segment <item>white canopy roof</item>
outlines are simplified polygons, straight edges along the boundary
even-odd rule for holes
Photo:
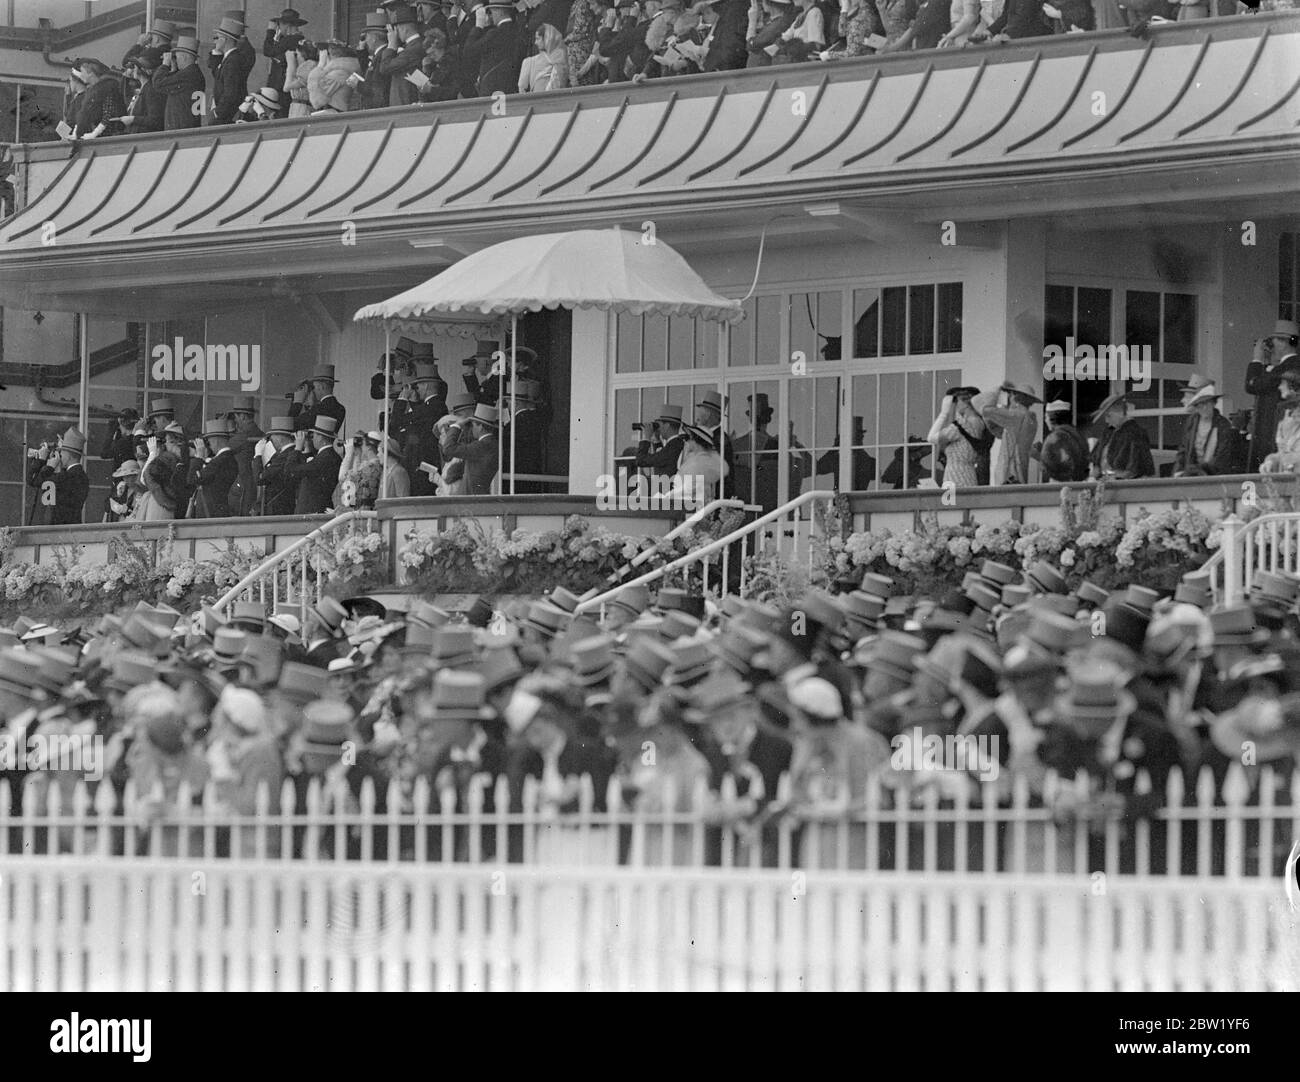
[[[403,332],[419,334],[429,329],[425,317],[438,313],[474,312],[486,315],[505,315],[559,308],[589,308],[630,313],[693,317],[732,324],[744,318],[741,303],[713,293],[680,255],[663,242],[618,228],[526,236],[500,243],[469,256],[429,280],[387,300],[361,308],[354,316],[355,321],[382,321]]]

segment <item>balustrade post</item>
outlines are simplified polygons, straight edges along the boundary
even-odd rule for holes
[[[1222,520],[1222,537],[1221,546],[1224,557],[1224,579],[1223,604],[1235,604],[1241,598],[1243,577],[1243,554],[1240,543],[1242,529],[1245,524],[1234,512]]]

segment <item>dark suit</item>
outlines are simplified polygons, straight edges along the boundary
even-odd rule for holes
[[[130,432],[122,433],[118,423],[113,421],[108,436],[100,452],[100,457],[110,460],[115,471],[124,462],[134,457],[134,438]]]
[[[400,401],[394,404],[390,430],[403,451],[403,462],[410,480],[410,496],[436,495],[436,487],[427,474],[418,468],[424,461],[441,468],[442,460],[439,442],[433,427],[436,421],[447,414],[445,401],[439,397],[415,403]]]
[[[377,53],[379,72],[389,79],[389,96],[387,104],[392,106],[414,105],[419,99],[418,89],[405,76],[420,69],[425,53],[422,37],[415,35],[397,50],[386,46]]]
[[[230,514],[242,516],[252,514],[256,507],[257,489],[258,485],[257,478],[261,463],[256,454],[256,443],[264,437],[264,433],[255,424],[247,433],[233,433],[228,444],[238,466],[238,476],[236,484],[230,495]]]
[[[30,483],[41,489],[47,481],[54,485],[54,503],[50,509],[49,525],[77,524],[83,522],[83,508],[89,492],[89,480],[82,465],[78,463],[66,469],[58,471],[48,464],[35,471]]]
[[[1216,410],[1212,415],[1210,425],[1214,432],[1212,438],[1214,445],[1208,458],[1202,461],[1197,451],[1202,435],[1199,416],[1192,416],[1185,422],[1183,440],[1174,465],[1175,474],[1194,471],[1207,475],[1243,472],[1246,466],[1243,443],[1238,437],[1238,432],[1224,416]]]
[[[723,0],[718,20],[713,29],[710,43],[703,62],[703,72],[711,72],[744,68],[748,57],[746,38],[748,26],[748,5],[745,0]]]
[[[511,429],[516,426],[515,441],[515,472],[543,474],[546,458],[545,446],[546,436],[546,427],[542,413],[536,409],[526,409],[516,415],[514,426],[508,425],[502,430],[503,461],[506,472],[510,472],[511,440]],[[546,492],[545,486],[542,482],[516,481],[513,492],[521,494]]]
[[[388,107],[389,101],[391,78],[380,70],[381,63],[388,50],[382,47],[369,57],[362,74],[364,80],[358,88],[361,109],[375,109]]]
[[[155,88],[166,96],[164,115],[164,130],[178,130],[201,126],[202,108],[194,109],[193,94],[206,92],[206,79],[201,68],[195,63],[184,69],[173,71],[160,71],[152,81]]]
[[[157,88],[152,79],[146,79],[130,103],[128,113],[134,120],[129,129],[132,134],[160,131],[164,130],[167,95]]]
[[[223,518],[230,516],[229,497],[230,489],[237,479],[239,471],[238,462],[230,450],[226,448],[198,467],[195,476],[196,494],[194,518]]]
[[[470,426],[466,425],[461,431],[460,437],[447,454],[448,459],[457,459],[463,461],[464,495],[486,495],[490,493],[491,485],[497,471],[498,433],[494,432],[477,439],[470,433]]]
[[[489,96],[498,91],[508,94],[518,93],[519,74],[524,54],[520,25],[512,19],[486,29],[475,28],[468,36],[462,51],[463,62],[476,74],[475,91],[477,96]]]
[[[1280,405],[1279,381],[1275,373],[1280,361],[1271,366],[1271,372],[1262,362],[1253,361],[1248,364],[1245,387],[1246,393],[1255,397],[1250,429],[1251,439],[1249,469],[1255,472],[1264,458],[1276,449],[1276,437]]]
[[[259,484],[265,489],[263,515],[293,515],[295,511],[298,482],[289,472],[290,467],[303,461],[304,456],[290,445],[277,452],[262,469]]]
[[[209,63],[214,75],[213,102],[212,112],[215,124],[229,124],[235,121],[239,107],[248,95],[248,79],[256,62],[256,55],[251,44],[242,37],[235,47],[220,57],[211,57]]]
[[[344,434],[346,409],[340,401],[331,394],[324,397],[315,407],[309,408],[300,403],[292,403],[289,408],[289,416],[293,417],[296,431],[308,431],[315,427],[319,416],[334,417],[338,422],[337,432],[340,437]]]
[[[296,479],[298,483],[294,514],[319,514],[325,512],[330,505],[341,467],[341,458],[331,445],[310,456],[288,466],[286,472],[289,477]]]
[[[638,445],[635,461],[636,468],[648,468],[656,476],[671,476],[676,474],[678,465],[685,442],[685,436],[680,434],[671,438],[657,450],[653,450],[649,441],[642,440]]]

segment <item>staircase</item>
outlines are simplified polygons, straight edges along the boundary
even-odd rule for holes
[[[1222,521],[1222,539],[1219,549],[1202,567],[1202,571],[1209,573],[1214,598],[1217,604],[1235,604],[1248,595],[1257,571],[1300,574],[1300,512],[1283,512],[1262,515],[1247,523],[1233,513]]]

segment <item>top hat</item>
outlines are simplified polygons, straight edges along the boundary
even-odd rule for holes
[[[203,423],[202,435],[204,438],[211,437],[217,437],[228,438],[230,434],[230,430],[228,422],[225,417],[216,418],[207,420]]]
[[[1128,396],[1126,392],[1120,392],[1108,396],[1094,412],[1091,419],[1093,423],[1101,421],[1110,409],[1117,405],[1126,402]]]
[[[272,416],[267,432],[268,435],[278,434],[285,435],[293,435],[295,431],[293,418],[285,416]]]
[[[215,32],[232,40],[237,41],[245,35],[245,25],[241,20],[228,16],[222,18]]]
[[[915,670],[917,657],[925,652],[926,645],[924,640],[914,635],[897,631],[887,630],[880,633],[860,654],[858,661],[868,669],[878,669],[903,680],[910,680]]]
[[[705,641],[691,638],[679,641],[670,648],[673,655],[673,660],[664,678],[668,685],[679,687],[691,687],[708,675],[714,664],[714,655]]]
[[[1059,570],[1046,561],[1040,560],[1031,565],[1024,573],[1026,582],[1035,588],[1046,593],[1065,594],[1067,586],[1066,580]]]
[[[1134,584],[1130,584],[1127,588],[1124,600],[1130,606],[1148,615],[1152,613],[1155,604],[1160,598],[1160,592]]]
[[[844,613],[830,595],[812,589],[800,597],[793,607],[793,612],[800,613],[809,621],[823,628],[833,631],[841,627],[844,621]]]
[[[335,599],[330,597],[324,597],[312,610],[324,626],[333,631],[337,631],[341,628],[343,620],[347,619],[349,615],[348,610]]]
[[[478,403],[471,418],[475,422],[494,429],[499,427],[499,417],[497,407],[482,403]]]
[[[154,19],[150,29],[149,33],[159,35],[171,43],[176,31],[176,26],[173,22],[162,19]]]
[[[495,646],[484,649],[479,665],[478,670],[483,677],[486,691],[492,693],[521,678],[527,671],[524,667],[515,649],[509,646]]]
[[[648,607],[650,601],[648,588],[643,585],[635,585],[626,587],[615,594],[606,602],[607,606],[625,609],[634,615],[638,615]]]
[[[658,621],[657,628],[660,639],[666,643],[672,643],[679,639],[693,636],[699,632],[702,623],[691,614],[678,610],[670,610]]]
[[[874,573],[866,573],[862,577],[858,587],[863,592],[888,599],[891,595],[893,587],[893,579]]]
[[[237,664],[243,653],[248,634],[234,627],[224,626],[218,629],[213,637],[212,659],[217,668],[228,667]]]
[[[518,401],[540,403],[542,396],[542,384],[536,380],[520,379],[515,382],[514,389],[514,399]]]
[[[1210,613],[1210,621],[1214,636],[1214,644],[1216,648],[1228,646],[1258,646],[1270,640],[1271,636],[1267,630],[1257,627],[1254,611],[1249,604],[1239,604],[1225,607]]]
[[[291,699],[306,704],[317,698],[321,691],[321,672],[319,668],[296,662],[285,662],[281,667],[277,687],[280,692]]]
[[[879,630],[886,605],[886,599],[861,591],[854,591],[839,597],[839,602],[850,628],[855,630],[870,631]]]
[[[231,608],[228,623],[232,626],[249,625],[259,632],[266,626],[266,614],[265,607],[262,603],[254,601],[235,601]]]
[[[257,398],[253,395],[238,395],[233,398],[230,412],[255,414],[257,410]]]
[[[435,720],[462,720],[471,721],[492,719],[494,712],[485,702],[487,688],[484,677],[480,673],[443,668],[434,675],[431,700],[432,712]]]
[[[446,402],[449,413],[455,413],[459,410],[467,408],[474,407],[477,403],[476,397],[468,392],[456,392],[448,395]]]
[[[276,22],[292,25],[296,27],[302,26],[307,24],[308,20],[302,19],[298,12],[291,8],[285,8],[279,16],[274,17]]]
[[[332,365],[324,365],[314,371],[308,378],[308,382],[315,382],[319,381],[328,382],[332,384],[337,382],[335,375],[335,367]]]
[[[1090,660],[1071,667],[1069,671],[1069,690],[1057,700],[1056,712],[1063,717],[1094,723],[1112,722],[1133,712],[1136,706],[1135,696],[1125,688],[1123,671],[1115,664],[1102,660]]]
[[[58,446],[60,450],[68,450],[80,456],[84,455],[87,437],[74,426],[68,429],[59,439]]]
[[[979,575],[1000,587],[1015,582],[1016,572],[1012,567],[990,560],[985,560],[981,567]]]
[[[1105,604],[1110,596],[1109,592],[1091,582],[1084,580],[1075,591],[1075,595],[1081,602],[1097,607]]]
[[[717,658],[742,675],[747,676],[755,669],[755,659],[767,647],[768,639],[758,631],[742,626],[733,626],[709,643],[709,647]]]
[[[364,32],[378,31],[379,32],[385,32],[388,25],[388,20],[387,13],[380,10],[367,12],[365,16]],[[409,339],[400,339],[398,348],[401,349],[401,342],[409,342]]]
[[[1255,571],[1249,592],[1250,602],[1269,602],[1289,609],[1300,595],[1300,580],[1291,575],[1266,571]]]
[[[1292,320],[1282,319],[1278,319],[1275,324],[1271,337],[1277,336],[1284,337],[1300,337],[1300,324]]]
[[[684,612],[694,617],[698,620],[702,620],[705,614],[705,607],[703,595],[690,593],[683,589],[671,587],[665,587],[660,589],[655,601],[655,606],[660,612],[679,611]]]
[[[554,587],[548,596],[549,603],[569,614],[574,614],[582,600],[570,591],[562,587]]]
[[[421,599],[415,601],[407,614],[408,629],[412,626],[420,625],[431,628],[439,627],[451,621],[451,614],[441,608]]]
[[[630,645],[623,662],[626,673],[648,691],[652,691],[659,687],[666,672],[674,660],[674,655],[666,646],[648,637],[641,637]]]
[[[167,398],[158,398],[152,400],[150,404],[151,407],[147,417],[151,418],[157,416],[169,413],[174,413],[174,405],[171,399]]]
[[[1141,610],[1127,603],[1117,595],[1113,595],[1100,609],[1105,620],[1104,636],[1120,642],[1136,652],[1142,649],[1151,619],[1150,613]]]
[[[174,53],[185,53],[197,57],[199,48],[199,43],[196,36],[188,35],[178,35],[169,50]]]
[[[329,699],[318,699],[308,703],[303,712],[303,722],[301,733],[306,752],[330,756],[337,761],[342,746],[349,738],[355,716],[352,708],[344,701]],[[315,679],[319,684],[320,676],[319,670],[308,670],[315,673]],[[297,665],[295,669],[303,669],[308,667]]]
[[[723,404],[723,400],[721,395],[715,390],[711,390],[704,395],[697,404],[697,406],[707,406],[715,410],[721,415]]]
[[[683,406],[673,403],[665,403],[660,409],[658,416],[654,419],[662,421],[672,421],[681,423],[683,415]]]
[[[570,619],[570,614],[545,601],[540,601],[530,604],[526,615],[519,621],[521,625],[537,631],[546,637],[553,638],[567,626]]]
[[[391,6],[388,13],[388,20],[391,25],[406,23],[416,23],[418,20],[414,9],[405,3],[399,3]]]
[[[474,662],[477,657],[477,646],[472,628],[464,624],[448,624],[434,630],[431,652],[433,658],[442,668],[457,668]]]
[[[407,381],[413,385],[425,383],[435,383],[444,382],[434,361],[417,360],[414,365],[414,371]]]
[[[1055,612],[1040,609],[1034,611],[1022,636],[1029,647],[1050,655],[1059,656],[1082,645],[1086,637],[1086,629],[1075,620]]]
[[[574,643],[569,647],[570,664],[573,670],[571,680],[580,686],[589,687],[607,680],[614,670],[614,657],[613,653],[614,637],[608,634],[600,634]]]
[[[313,427],[310,431],[323,435],[332,439],[337,437],[339,423],[337,418],[323,414],[318,414]]]

